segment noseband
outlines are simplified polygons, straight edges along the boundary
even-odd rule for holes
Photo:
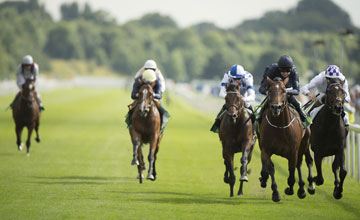
[[[241,108],[242,107],[235,104],[229,104],[231,105],[227,105],[226,110],[227,114],[235,119],[236,119],[238,115]],[[236,94],[241,95],[240,92],[234,91],[230,91],[226,93],[229,94]],[[232,107],[233,107],[237,110],[233,113],[228,110]]]

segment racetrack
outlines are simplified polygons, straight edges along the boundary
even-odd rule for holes
[[[259,179],[261,166],[259,149],[256,145],[249,167],[252,171],[249,177],[249,182],[244,184],[244,196],[229,198],[229,187],[223,181],[224,166],[221,154],[222,149],[217,135],[208,131],[215,116],[198,111],[181,100],[171,96],[171,105],[165,105],[172,116],[160,146],[157,163],[158,178],[155,182],[145,181],[141,186],[136,178],[137,168],[130,165],[132,157],[132,147],[124,119],[130,99],[130,91],[118,89],[86,89],[67,89],[57,90],[42,94],[46,109],[41,118],[40,131],[41,143],[36,143],[33,136],[29,158],[24,151],[17,151],[14,125],[10,111],[0,111],[0,219],[277,219],[360,219],[360,184],[348,176],[345,180],[343,198],[336,201],[332,195],[334,180],[330,165],[324,164],[324,185],[316,188],[316,194],[301,200],[296,195],[290,196],[285,195],[284,190],[287,185],[287,161],[277,156],[272,157],[275,164],[275,174],[282,201],[278,203],[271,202],[271,188],[261,189]],[[12,99],[13,95],[0,96],[0,109],[5,109]],[[239,167],[240,156],[236,155],[236,163]],[[308,176],[303,163],[304,177]],[[149,146],[145,146],[146,157]],[[239,168],[236,173],[239,179]],[[235,186],[237,191],[239,181]],[[299,187],[295,185],[296,192]]]

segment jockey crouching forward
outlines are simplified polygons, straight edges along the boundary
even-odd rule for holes
[[[244,70],[242,66],[236,64],[231,67],[230,71],[225,73],[221,82],[221,86],[219,96],[225,98],[226,94],[226,84],[235,82],[241,85],[240,93],[244,98],[245,103],[245,107],[251,111],[251,119],[253,125],[253,129],[255,129],[254,123],[255,121],[255,115],[253,114],[253,107],[248,103],[255,100],[255,91],[253,85],[253,77],[251,73]],[[210,130],[218,134],[221,120],[226,110],[225,103],[222,108],[218,114],[213,125]],[[255,131],[254,134],[255,136]]]
[[[151,84],[154,86],[152,87],[154,94],[154,100],[159,111],[161,119],[161,133],[163,133],[165,126],[167,123],[170,116],[170,115],[167,111],[163,106],[160,100],[162,97],[162,93],[161,89],[162,87],[159,78],[157,78],[155,71],[151,69],[146,69],[148,70],[143,71],[143,73],[136,78],[135,77],[135,81],[133,85],[133,89],[131,94],[131,98],[135,101],[133,103],[129,105],[129,111],[126,117],[125,123],[126,122],[129,129],[131,126],[131,122],[132,114],[134,109],[137,104],[138,93],[140,89],[143,84]]]
[[[287,90],[287,98],[288,102],[294,106],[299,115],[304,127],[306,127],[312,123],[311,119],[307,115],[300,105],[295,96],[299,95],[299,78],[298,73],[291,57],[286,55],[284,55],[279,58],[278,62],[266,67],[261,84],[259,91],[262,94],[266,95],[268,87],[267,77],[273,80],[278,77],[282,79],[282,81],[289,77],[288,83],[285,85]],[[259,124],[261,124],[261,117],[264,111],[268,106],[268,101],[266,101],[262,107],[258,117]]]
[[[18,88],[21,90],[26,81],[26,79],[30,79],[35,81],[35,89],[37,85],[37,81],[39,73],[39,68],[38,64],[34,62],[32,56],[28,55],[27,55],[23,57],[22,63],[18,65],[16,72],[16,80]],[[35,90],[34,89],[36,96],[37,102],[39,106],[39,110],[41,111],[45,110],[45,109],[40,98],[40,94]],[[16,102],[20,96],[20,91],[16,96],[12,103],[10,105],[11,108],[13,108]]]
[[[335,65],[329,65],[326,70],[321,72],[317,75],[307,84],[302,87],[301,91],[304,95],[308,96],[311,100],[316,101],[311,110],[309,110],[315,113],[310,113],[313,120],[317,114],[324,104],[326,97],[325,93],[329,85],[331,84],[344,82],[343,87],[345,94],[345,102],[348,103],[350,102],[350,96],[348,88],[348,83],[344,75],[340,71],[339,67]],[[345,127],[349,127],[349,117],[347,112],[343,110],[342,115],[344,122]],[[309,91],[314,88],[317,89],[319,94],[318,97],[315,96]]]

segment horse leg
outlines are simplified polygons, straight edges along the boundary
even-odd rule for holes
[[[305,159],[308,169],[308,177],[307,179],[309,183],[308,190],[309,194],[311,194],[311,195],[315,193],[315,186],[313,178],[312,173],[313,160],[310,153],[310,150],[308,150],[305,154]]]
[[[262,188],[266,188],[267,184],[267,182],[269,175],[269,168],[268,168],[270,157],[269,159],[269,155],[262,150],[261,153],[262,168],[261,173],[261,177],[259,178],[261,185]]]
[[[156,180],[156,178],[153,173],[154,172],[155,156],[156,147],[158,138],[156,136],[150,143],[150,148],[148,158],[149,164],[149,168],[148,172],[147,179],[154,181]]]
[[[242,165],[240,171],[240,176],[241,174],[240,181],[240,185],[238,193],[238,195],[243,195],[243,185],[244,181],[248,182],[247,173],[247,165],[249,162],[249,154],[250,154],[252,150],[252,146],[245,145],[245,146],[249,146],[245,148],[242,154],[241,163]]]
[[[159,143],[157,143],[157,146],[155,150],[154,159],[153,170],[153,174],[156,180],[157,173],[156,172],[156,166],[157,154],[159,150]]]
[[[226,150],[225,151],[225,147],[223,150],[223,154],[224,162],[226,169],[224,176],[224,182],[229,184],[230,188],[230,197],[233,197],[233,189],[235,184],[236,178],[234,173],[233,164],[233,159],[234,155]]]
[[[133,158],[131,164],[132,165],[140,165],[138,158],[138,148],[140,147],[141,143],[138,137],[137,137],[132,140],[133,144]]]
[[[21,136],[23,127],[18,125],[16,125],[16,129],[14,130],[16,130],[17,142],[18,149],[20,152],[23,148],[23,143],[21,143]]]
[[[278,202],[280,201],[280,197],[279,193],[277,189],[277,185],[275,179],[275,170],[274,165],[270,158],[269,159],[270,163],[268,167],[270,176],[271,176],[272,183],[271,187],[273,191],[272,198],[272,199],[274,202]]]
[[[317,176],[315,177],[314,178],[316,185],[320,186],[321,185],[325,182],[324,181],[322,173],[322,167],[321,169],[322,163],[322,158],[323,160],[322,156],[319,156],[319,155],[315,153],[315,163],[317,172]]]
[[[38,132],[39,126],[39,118],[36,122],[35,126],[36,136],[35,140],[39,143],[40,142],[39,131]]]
[[[337,188],[335,184],[335,187],[333,195],[335,199],[339,199],[342,198],[343,186],[344,181],[347,174],[347,172],[345,169],[345,155],[343,150],[342,150],[335,156],[335,160],[334,163],[336,161],[336,157],[338,157],[338,165],[340,168],[340,182]],[[333,166],[333,170],[334,172],[334,168]],[[336,183],[336,180],[335,181]]]
[[[142,148],[140,147],[139,146],[137,153],[138,157],[139,165],[137,165],[138,171],[138,176],[137,178],[139,179],[139,183],[142,184],[143,176],[142,171],[144,170],[144,166],[145,164],[143,160]]]
[[[33,127],[31,126],[27,126],[28,130],[28,135],[26,143],[27,151],[27,156],[30,156],[30,151],[29,153],[31,142],[31,137],[33,129]]]
[[[301,168],[303,156],[302,154],[298,156],[297,167],[296,165],[297,169],[299,178],[299,188],[297,194],[300,199],[302,199],[306,197],[306,193],[304,189],[305,182],[304,181],[302,175]]]
[[[293,195],[294,193],[293,187],[295,183],[295,177],[296,159],[296,153],[293,153],[288,159],[289,174],[288,181],[288,186],[285,190],[285,193],[288,195]],[[299,176],[301,175],[301,171],[300,170]],[[300,163],[301,165],[301,162]]]

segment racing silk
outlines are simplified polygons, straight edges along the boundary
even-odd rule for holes
[[[314,77],[308,84],[304,85],[301,89],[301,93],[306,95],[307,93],[311,93],[310,90],[316,87],[320,95],[318,98],[319,100],[325,95],[327,88],[327,81],[325,75],[325,70]],[[343,87],[344,92],[345,90],[345,102],[349,103],[350,101],[350,96],[348,88],[348,83],[345,77],[341,72],[339,78],[342,81],[346,80],[345,81]]]
[[[277,64],[275,63],[267,67],[266,67],[261,84],[259,91],[262,94],[266,95],[267,87],[268,87],[267,78],[268,77],[273,80],[274,78],[279,77],[283,80],[285,79],[281,74]],[[298,73],[295,66],[292,68],[288,77],[289,79],[288,83],[285,85],[287,90],[288,95],[293,95],[297,96],[299,93],[299,78]]]
[[[20,90],[25,83],[27,78],[28,79],[35,79],[35,88],[36,88],[38,80],[39,71],[39,67],[38,64],[34,63],[34,65],[32,69],[30,70],[23,68],[22,64],[19,64],[16,71],[16,80],[18,88],[19,88]]]
[[[133,85],[133,89],[132,92],[131,97],[133,100],[137,99],[136,95],[139,91],[142,85],[140,82],[141,80],[141,76],[140,76],[136,78]],[[158,78],[155,82],[155,85],[153,86],[154,98],[160,100],[162,97],[162,92],[160,86],[160,81]]]
[[[255,99],[255,91],[253,85],[253,77],[251,73],[247,72],[246,71],[244,77],[241,82],[241,87],[240,92],[243,97],[244,97],[244,101],[247,102],[254,101]],[[221,82],[221,86],[219,96],[223,97],[223,99],[226,95],[226,84],[231,82],[232,80],[232,78],[230,76],[230,71],[229,71],[225,73]]]
[[[165,92],[166,89],[165,80],[160,70],[157,68],[155,71],[156,75],[159,80],[160,86],[161,88],[161,92]],[[142,68],[139,69],[135,76],[135,78],[140,77],[138,76],[142,76],[142,74],[145,70],[143,66]]]

